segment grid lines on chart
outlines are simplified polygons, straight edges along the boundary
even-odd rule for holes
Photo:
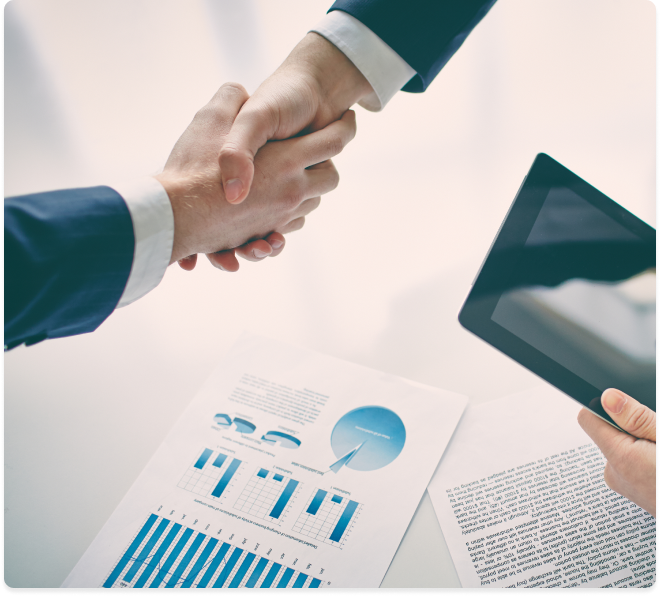
[[[362,509],[362,504],[342,496],[318,488],[310,498],[293,527],[294,531],[309,538],[341,548],[345,543]]]
[[[102,585],[106,588],[118,587],[123,588],[211,588],[271,588],[317,588],[322,586],[321,580],[312,576],[233,545],[152,513],[124,551]]]
[[[234,505],[235,509],[261,519],[265,519],[278,525],[282,523],[285,514],[292,503],[291,501],[300,485],[298,481],[262,468],[257,468],[254,472]]]
[[[199,454],[195,461],[186,472],[177,486],[201,496],[219,499],[224,496],[240,471],[242,461],[231,457],[217,450],[204,448]]]

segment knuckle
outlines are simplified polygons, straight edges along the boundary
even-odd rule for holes
[[[283,201],[286,209],[288,210],[292,210],[298,207],[302,202],[304,198],[303,194],[300,188],[295,187],[288,192],[284,197]]]
[[[239,160],[246,157],[246,152],[241,148],[231,141],[227,141],[220,150],[219,155],[221,161],[232,161]]]
[[[227,94],[231,94],[241,98],[247,99],[249,96],[246,90],[240,83],[232,82],[227,82],[220,87],[220,91]]]
[[[336,133],[334,133],[329,136],[327,142],[329,154],[336,155],[340,153],[343,149],[345,144],[342,136]]]
[[[340,176],[338,171],[334,164],[335,163],[330,162],[328,172],[330,181],[331,191],[337,188],[339,184],[340,180]]]
[[[626,426],[626,430],[633,435],[637,436],[645,434],[655,428],[655,417],[651,411],[642,405],[633,409],[628,418]]]

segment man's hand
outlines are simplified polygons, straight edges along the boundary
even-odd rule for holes
[[[220,154],[220,166],[222,173],[222,183],[226,198],[230,203],[237,204],[243,201],[249,194],[253,180],[255,168],[254,160],[258,150],[270,140],[289,138],[299,133],[318,130],[337,120],[351,106],[372,91],[370,84],[348,58],[331,43],[315,33],[309,33],[296,47],[281,66],[261,85],[241,110],[225,141]]]
[[[333,190],[338,185],[338,174],[330,158],[338,154],[355,135],[355,114],[351,111],[322,130],[306,136],[268,144],[259,151],[255,159],[255,177],[249,197],[240,205],[231,205],[224,198],[218,156],[226,136],[239,111],[248,98],[246,91],[238,84],[225,84],[205,107],[200,110],[173,149],[162,173],[155,177],[164,185],[172,204],[175,224],[173,249],[170,262],[180,261],[185,270],[194,268],[196,253],[207,253],[214,266],[231,271],[238,269],[235,252],[251,260],[259,260],[280,251],[284,245],[282,234],[301,229],[305,216],[318,207],[321,195]]]
[[[601,398],[601,403],[606,411],[616,423],[629,434],[623,433],[585,409],[578,414],[578,421],[581,426],[601,450],[607,461],[604,473],[605,481],[610,488],[634,502],[655,517],[656,513],[656,416],[654,412],[627,395],[615,389],[606,389]]]

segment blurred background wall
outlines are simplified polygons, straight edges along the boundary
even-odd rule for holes
[[[325,198],[302,231],[290,236],[283,256],[260,264],[245,263],[236,275],[213,270],[203,258],[193,274],[171,267],[160,286],[141,301],[114,313],[95,333],[17,349],[5,355],[5,580],[10,586],[59,587],[207,375],[244,329],[277,338],[432,385],[468,394],[475,404],[539,384],[538,379],[460,328],[455,317],[490,243],[536,153],[545,151],[647,222],[655,226],[655,6],[647,0],[500,0],[424,95],[399,93],[381,114],[357,109],[358,137],[335,161],[342,178],[339,188]],[[234,79],[253,92],[328,9],[330,2],[300,0],[13,0],[5,6],[5,196],[61,187],[93,185],[157,172],[192,117],[222,83]],[[443,547],[441,536],[423,550],[430,558]]]

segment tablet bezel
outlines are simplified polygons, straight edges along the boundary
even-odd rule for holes
[[[540,153],[536,157],[511,206],[475,279],[458,317],[461,325],[607,421],[616,426],[600,404],[601,391],[583,379],[492,320],[492,315],[504,290],[492,290],[499,286],[504,287],[500,280],[510,278],[515,264],[505,254],[524,245],[551,188],[564,187],[571,190],[655,249],[657,231],[546,154]]]

